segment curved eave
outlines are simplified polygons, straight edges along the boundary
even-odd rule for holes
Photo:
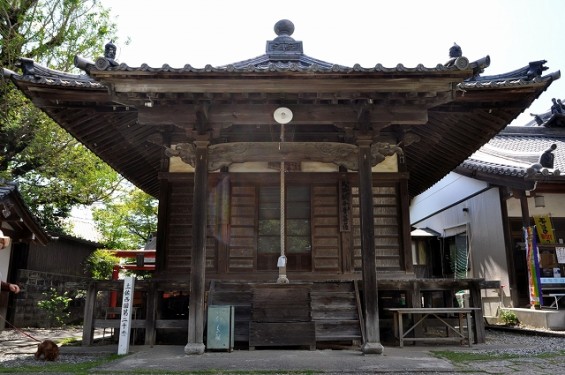
[[[411,196],[415,196],[425,191],[451,171],[455,169],[482,146],[514,120],[540,96],[556,78],[553,74],[530,81],[509,82],[502,84],[492,82],[466,90],[460,91],[454,101],[431,109],[428,113],[429,120],[426,126],[413,127],[412,132],[420,137],[421,141],[417,147],[410,146],[406,148],[406,160],[410,173],[410,180],[409,191]]]
[[[477,168],[462,164],[453,170],[462,175],[482,181],[486,182],[492,185],[508,187],[512,189],[527,190],[531,190],[535,188],[535,181],[529,180],[520,174],[512,175],[507,175],[494,173],[490,170],[481,168]]]
[[[493,81],[456,91],[455,83],[459,84],[473,71],[454,68],[433,70],[417,69],[406,71],[401,65],[387,70],[370,68],[368,72],[363,70],[342,72],[274,71],[230,72],[226,70],[205,72],[170,72],[168,68],[157,72],[118,70],[91,72],[100,86],[92,85],[92,77],[87,80],[51,77],[11,75],[11,80],[40,108],[76,138],[131,182],[154,197],[158,197],[159,187],[158,175],[163,158],[162,142],[186,142],[187,128],[173,123],[154,123],[154,118],[140,126],[138,114],[149,109],[142,104],[156,81],[162,83],[163,93],[170,93],[170,85],[176,85],[180,94],[163,95],[163,100],[169,100],[193,111],[200,99],[238,106],[250,104],[268,106],[288,98],[305,107],[313,105],[331,110],[337,104],[336,95],[342,100],[351,101],[361,98],[359,88],[372,92],[392,92],[390,100],[402,100],[407,103],[415,103],[419,100],[429,100],[426,96],[413,96],[414,83],[421,85],[422,93],[436,91],[437,101],[431,108],[423,106],[427,117],[423,124],[402,128],[421,137],[421,141],[405,148],[405,158],[410,175],[409,190],[411,197],[419,194],[454,169],[525,110],[555,79],[554,74],[529,81],[517,79],[502,83]],[[137,108],[116,98],[131,98],[127,92],[121,97],[116,95],[116,82],[125,82],[132,85],[131,92],[139,94],[136,102],[143,106]],[[196,92],[185,95],[187,85],[178,77],[185,77],[195,83],[187,88]],[[318,88],[303,84],[318,79]],[[195,86],[201,82],[211,86],[210,90]],[[450,94],[445,98],[437,96],[437,90]],[[276,77],[276,81],[267,82],[267,77]],[[318,120],[327,122],[332,117],[325,117]],[[265,86],[256,85],[262,78]],[[358,87],[351,86],[357,79]],[[305,87],[312,92],[304,94]]]
[[[113,101],[104,85],[96,82],[84,81],[69,81],[65,79],[12,75],[11,78],[14,83],[33,103],[86,147],[125,178],[144,191],[154,197],[158,197],[159,185],[156,176],[159,171],[163,148],[149,141],[155,136],[155,129],[137,125],[137,110],[132,107]]]
[[[514,88],[526,87],[531,88],[537,86],[546,86],[552,82],[552,81],[560,78],[560,70],[542,77],[537,77],[531,80],[524,78],[501,79],[495,80],[484,79],[479,81],[466,81],[459,84],[458,88],[463,91],[472,90],[495,89]]]

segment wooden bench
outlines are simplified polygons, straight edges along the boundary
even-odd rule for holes
[[[385,309],[394,313],[394,332],[399,341],[399,346],[404,347],[404,341],[440,342],[451,341],[459,341],[462,345],[465,340],[471,346],[473,333],[471,316],[474,311],[479,310],[479,308],[463,308],[455,307],[453,308],[391,308]],[[442,325],[446,330],[447,336],[441,337],[421,337],[416,336],[416,328],[421,327],[423,322],[430,316],[435,317]],[[415,317],[413,323],[405,332],[403,320],[404,315],[411,316]],[[454,313],[457,317],[458,321],[458,328],[447,321],[446,315],[453,315]],[[464,330],[463,322],[466,322],[467,331]],[[455,333],[455,336],[449,336],[450,333]],[[408,337],[409,334],[413,334],[413,337]]]

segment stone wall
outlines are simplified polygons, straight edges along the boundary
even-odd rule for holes
[[[84,311],[85,295],[88,284],[91,280],[90,278],[34,271],[32,270],[19,269],[17,272],[17,282],[21,289],[14,302],[15,309],[14,320],[15,327],[32,327],[45,328],[50,325],[46,313],[38,307],[37,303],[46,298],[43,294],[53,288],[60,294],[67,292],[69,297],[73,298],[69,305],[70,318],[67,324],[82,324]]]

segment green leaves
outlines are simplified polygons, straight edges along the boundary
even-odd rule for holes
[[[119,198],[107,204],[102,208],[94,210],[93,217],[96,223],[97,227],[103,238],[102,242],[107,248],[114,249],[138,249],[144,246],[148,239],[156,232],[157,226],[157,201],[150,196],[138,189],[129,189],[122,194]]]
[[[100,280],[109,280],[112,278],[112,274],[114,266],[119,264],[119,259],[113,255],[108,251],[102,250],[97,250],[90,254],[85,263],[85,271],[91,275],[93,279]]]
[[[104,43],[110,39],[116,39],[112,36],[117,26],[111,21],[108,10],[104,8],[95,0],[80,1],[76,0],[3,0],[0,4],[0,66],[12,68],[19,57],[28,57],[50,67],[66,71],[73,68],[72,62],[75,54],[81,54],[87,56],[94,57],[102,54]]]
[[[90,204],[109,200],[122,179],[119,175],[67,133],[31,103],[6,78],[0,77],[0,178],[18,182],[20,190],[31,210],[48,230],[61,233],[65,228],[61,219],[68,216],[73,206]],[[17,62],[20,57],[30,58],[43,65],[63,71],[74,70],[73,60],[75,55],[82,55],[93,59],[103,53],[104,44],[111,39],[116,29],[108,11],[95,0],[0,0],[0,66],[14,71],[18,71]]]
[[[70,312],[68,311],[69,303],[73,300],[68,295],[67,291],[60,293],[55,288],[50,288],[49,291],[43,293],[44,299],[37,302],[38,307],[46,313],[50,327],[60,327],[65,324],[70,316]]]

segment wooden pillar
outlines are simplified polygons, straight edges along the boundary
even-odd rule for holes
[[[155,345],[156,339],[156,318],[157,314],[156,310],[157,302],[157,293],[156,282],[153,280],[149,280],[149,286],[148,284],[146,307],[145,330],[145,339],[144,343],[151,346]]]
[[[470,299],[470,303],[471,307],[476,307],[480,309],[474,311],[473,316],[473,328],[468,327],[469,330],[473,329],[475,343],[485,343],[485,337],[486,335],[484,323],[484,319],[482,307],[481,288],[478,280],[472,280],[469,286]]]
[[[97,291],[96,282],[94,281],[89,283],[87,291],[84,311],[83,328],[82,342],[82,346],[88,346],[92,345],[93,341],[94,322],[95,316],[96,301]]]
[[[525,192],[521,191],[519,195],[521,209],[522,215],[522,223],[523,227],[526,227],[530,226],[530,217],[528,203],[528,198],[525,193]]]
[[[170,182],[166,179],[162,179],[160,182],[160,188],[158,208],[158,216],[156,246],[155,274],[159,276],[166,272],[166,262],[168,250],[167,241],[167,231],[166,229],[169,223],[168,217],[170,190]]]
[[[371,158],[370,147],[372,142],[369,139],[365,140],[359,140],[359,185],[360,227],[361,237],[362,259],[363,288],[365,308],[365,331],[366,335],[362,350],[366,354],[382,354],[384,348],[380,342],[378,305],[378,290],[377,285],[374,225]]]
[[[204,323],[205,307],[204,303],[205,289],[206,234],[207,230],[207,201],[208,179],[208,141],[195,141],[196,150],[195,155],[195,164],[193,204],[192,233],[192,247],[190,285],[189,315],[188,328],[188,342],[185,348],[185,354],[203,354],[205,350],[205,346],[203,341],[204,335]]]
[[[340,263],[341,272],[345,274],[350,274],[354,272],[353,256],[353,239],[351,233],[351,188],[347,174],[344,167],[340,167],[340,172],[341,172],[338,183],[339,209],[340,235],[341,246]]]
[[[400,252],[402,265],[401,265],[407,273],[413,273],[414,271],[413,261],[411,248],[412,244],[411,241],[410,219],[408,181],[409,180],[405,179],[400,181],[399,186],[398,198],[401,210],[401,214],[402,242],[403,246]]]
[[[229,248],[228,244],[229,238],[229,231],[230,209],[231,205],[230,196],[231,186],[230,175],[227,173],[222,173],[217,189],[219,196],[217,201],[219,206],[216,210],[218,214],[218,225],[217,229],[220,239],[218,243],[217,266],[217,273],[224,274],[228,272],[229,258],[228,254]]]
[[[510,224],[505,194],[503,188],[498,188],[501,205],[501,209],[503,221],[504,243],[505,243],[508,277],[508,281],[509,283],[507,291],[511,300],[511,306],[519,306],[519,293],[517,283],[516,267],[515,250],[513,246]],[[505,297],[503,289],[500,286],[498,292],[503,302]]]

